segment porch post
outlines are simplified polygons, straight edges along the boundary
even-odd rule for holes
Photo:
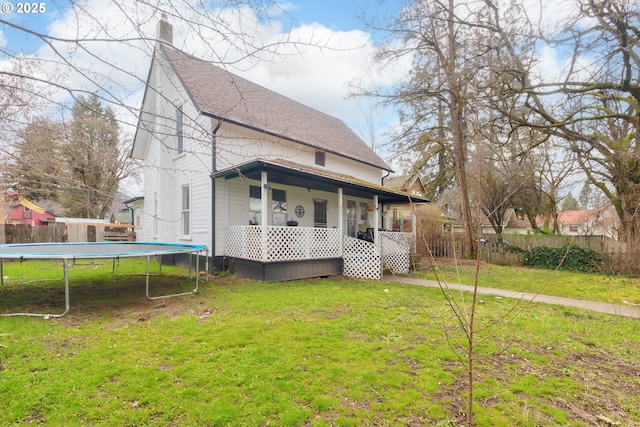
[[[338,188],[338,228],[341,234],[344,234],[343,231],[343,190],[342,188]]]
[[[374,242],[378,249],[379,250],[380,260],[379,268],[380,278],[383,278],[384,268],[384,263],[383,244],[379,231],[379,222],[380,218],[379,205],[379,199],[377,193],[374,196],[374,204],[375,208],[374,215]]]
[[[380,218],[378,194],[374,195],[374,204],[375,208],[374,215],[374,240],[377,244],[379,241],[378,239],[379,235],[379,230],[378,232]]]
[[[416,253],[417,251],[417,225],[416,221],[417,221],[416,207],[415,203],[412,203],[412,222],[413,244],[413,252]]]
[[[262,246],[261,249],[261,253],[262,261],[267,263],[268,259],[268,190],[269,186],[267,177],[268,179],[267,171],[262,171],[261,174],[261,239]]]
[[[340,186],[338,189],[338,227],[340,235],[340,256],[343,257],[344,255],[344,242],[343,219],[343,190]]]

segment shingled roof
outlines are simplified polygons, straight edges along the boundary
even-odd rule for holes
[[[160,52],[166,57],[200,112],[223,120],[290,140],[324,151],[350,158],[388,171],[392,169],[348,127],[341,120],[316,110],[231,73],[210,63],[187,54],[169,45],[160,43]]]

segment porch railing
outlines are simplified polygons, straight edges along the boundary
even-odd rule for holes
[[[352,237],[344,236],[344,252],[343,273],[345,276],[365,279],[372,279],[376,280],[381,278],[381,258],[379,245],[365,240],[357,239]]]
[[[378,232],[381,238],[384,267],[389,269],[393,274],[405,274],[409,272],[410,266],[410,256],[411,250],[415,243],[415,237],[413,233],[397,232]]]
[[[342,242],[339,230],[322,228],[302,227],[267,226],[264,240],[261,226],[229,226],[227,230],[227,234],[225,254],[226,256],[264,262],[335,258],[342,258]]]
[[[266,226],[266,236],[263,235],[261,226],[229,226],[227,232],[225,256],[264,262],[308,260],[312,259],[343,258],[345,276],[372,279],[380,279],[382,269],[380,264],[397,274],[409,272],[410,252],[415,237],[410,233],[380,232],[380,243],[378,244],[341,235],[338,229],[298,227]]]

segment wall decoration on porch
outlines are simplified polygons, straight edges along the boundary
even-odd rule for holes
[[[300,218],[304,217],[305,213],[305,210],[303,206],[301,205],[297,205],[295,208],[295,213],[298,218]]]

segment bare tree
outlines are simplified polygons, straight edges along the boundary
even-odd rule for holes
[[[464,122],[465,109],[467,105],[466,86],[474,77],[468,64],[476,55],[467,42],[472,38],[458,28],[465,25],[457,15],[453,0],[446,2],[432,2],[416,1],[402,11],[388,29],[393,41],[379,49],[378,58],[382,61],[394,61],[403,56],[412,58],[414,66],[408,81],[401,83],[395,92],[386,96],[387,100],[403,108],[404,127],[399,139],[409,142],[409,146],[421,149],[434,146],[434,152],[442,155],[441,161],[448,153],[452,163],[460,201],[460,216],[463,226],[468,257],[474,257],[476,244],[467,183],[466,161],[469,132]],[[447,120],[446,128],[442,118],[442,112],[446,110]],[[421,150],[423,159],[425,151]]]
[[[547,205],[545,223],[549,223],[551,233],[556,235],[560,233],[558,220],[559,216],[558,210],[561,202],[566,195],[567,186],[573,184],[569,180],[575,173],[575,155],[570,151],[566,151],[560,145],[553,146],[550,141],[546,141],[535,150],[541,163],[539,171],[541,182],[541,190],[545,197]]]
[[[500,242],[502,239],[503,227],[507,212],[511,207],[511,200],[521,183],[521,174],[518,160],[506,155],[502,150],[494,151],[489,143],[478,146],[478,152],[470,165],[470,172],[477,185],[471,187],[472,194],[482,213],[488,219]]]
[[[515,127],[527,127],[565,139],[570,150],[576,153],[578,163],[591,184],[603,192],[615,208],[622,223],[622,235],[628,241],[633,241],[640,233],[640,131],[640,18],[635,0],[580,0],[570,18],[554,34],[540,36],[551,45],[570,54],[560,76],[552,81],[548,75],[535,79],[523,64],[518,63],[516,49],[510,49],[517,66],[513,71],[521,76],[517,85],[505,86],[504,92],[517,101],[518,108],[504,109],[503,113],[510,118]],[[501,36],[506,45],[510,46],[509,35],[504,31]]]
[[[29,124],[33,115],[48,117],[55,121],[69,123],[74,106],[93,96],[106,108],[111,109],[120,128],[118,146],[120,157],[113,152],[95,151],[94,161],[111,165],[116,164],[127,173],[116,176],[118,182],[126,176],[133,176],[132,165],[126,164],[135,124],[139,115],[140,100],[147,78],[146,72],[156,44],[156,23],[164,13],[180,30],[179,47],[219,65],[250,67],[255,59],[270,61],[285,58],[282,46],[294,46],[289,52],[299,53],[300,46],[323,45],[309,40],[289,40],[287,32],[278,37],[267,30],[273,15],[288,16],[287,7],[274,0],[228,0],[206,4],[195,4],[189,1],[160,1],[156,2],[115,0],[90,2],[69,1],[41,4],[48,14],[64,18],[45,30],[30,26],[30,21],[13,19],[9,14],[0,16],[4,36],[21,38],[34,45],[35,54],[24,54],[22,45],[7,43],[0,46],[0,56],[5,60],[0,69],[0,120],[3,126],[5,140],[0,149],[4,155],[4,163],[13,163],[15,139],[5,130],[14,129],[16,133]],[[87,186],[96,185],[86,181],[68,181],[69,175],[52,177],[70,192],[88,191]],[[110,199],[111,191],[93,187],[97,198]],[[17,110],[29,112],[31,116],[15,114]],[[197,120],[184,120],[187,124],[196,125]],[[207,171],[208,164],[203,163],[202,169]],[[103,211],[100,207],[92,215]],[[67,150],[66,155],[72,155],[72,150]],[[211,129],[202,129],[204,135]]]
[[[537,220],[538,216],[542,215],[546,215],[547,207],[545,203],[545,197],[542,188],[542,180],[540,176],[540,172],[539,161],[535,153],[530,153],[522,158],[519,164],[520,177],[518,178],[519,184],[511,199],[512,204],[517,213],[526,216],[533,231],[542,233],[546,231],[539,227]]]

